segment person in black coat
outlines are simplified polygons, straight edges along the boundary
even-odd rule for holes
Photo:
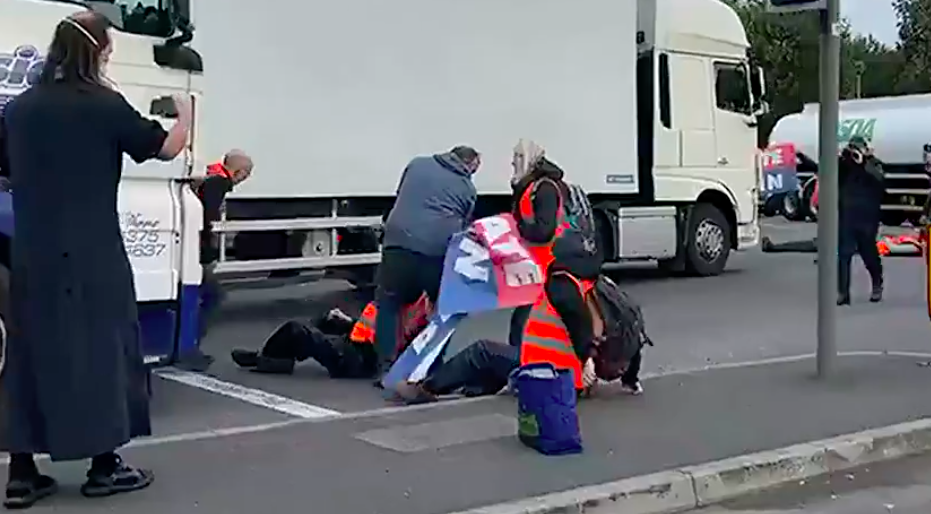
[[[116,205],[124,153],[138,163],[152,159],[171,160],[183,150],[191,124],[191,105],[188,99],[176,99],[178,120],[168,133],[155,122],[142,117],[106,79],[103,70],[111,50],[108,22],[100,15],[86,10],[62,20],[56,28],[39,83],[8,103],[0,123],[3,135],[0,166],[12,178],[15,234],[11,246],[12,269],[11,310],[2,384],[2,448],[10,454],[5,506],[21,509],[56,491],[56,480],[39,472],[32,455],[47,454],[54,460],[93,459],[81,492],[91,498],[142,489],[152,483],[153,473],[124,464],[115,451],[131,439],[152,434],[148,402],[148,375],[141,350],[133,271],[124,247]]]
[[[881,218],[881,205],[885,190],[882,163],[874,156],[870,147],[864,139],[857,137],[851,140],[841,154],[838,166],[839,194],[838,286],[838,305],[846,305],[850,303],[851,265],[854,254],[859,254],[870,275],[872,286],[870,298],[871,303],[882,301],[883,287],[883,269],[876,244]]]

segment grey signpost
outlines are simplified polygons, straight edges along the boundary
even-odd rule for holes
[[[837,353],[837,332],[836,327],[838,224],[838,137],[840,52],[838,32],[839,10],[839,0],[770,0],[770,9],[773,13],[816,10],[820,18],[820,89],[819,112],[819,163],[818,167],[819,199],[817,235],[818,239],[817,330],[817,366],[818,376],[823,378],[829,376],[835,364]]]

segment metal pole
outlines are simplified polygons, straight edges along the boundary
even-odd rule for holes
[[[819,163],[818,172],[819,177],[818,260],[817,372],[820,378],[827,377],[833,369],[837,354],[836,325],[838,225],[838,137],[840,48],[836,29],[839,18],[839,0],[827,0],[827,8],[819,12],[821,36],[820,67]]]

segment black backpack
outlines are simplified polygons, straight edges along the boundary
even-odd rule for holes
[[[563,213],[565,221],[568,226],[554,242],[552,251],[556,261],[569,262],[583,258],[595,258],[598,254],[597,233],[592,206],[584,190],[578,185],[565,183],[564,186]]]
[[[640,306],[615,283],[608,278],[602,275],[597,280],[593,289],[593,297],[602,315],[604,324],[604,342],[601,347],[602,355],[605,359],[615,362],[627,362],[646,345],[653,346],[653,342],[646,333],[643,314]]]

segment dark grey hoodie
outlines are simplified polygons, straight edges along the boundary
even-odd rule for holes
[[[472,173],[461,159],[451,153],[419,157],[411,161],[403,173],[398,189],[396,201],[385,223],[384,248],[401,248],[432,257],[444,257],[450,238],[456,233],[465,229],[470,222],[476,200],[476,190],[472,180]]]

